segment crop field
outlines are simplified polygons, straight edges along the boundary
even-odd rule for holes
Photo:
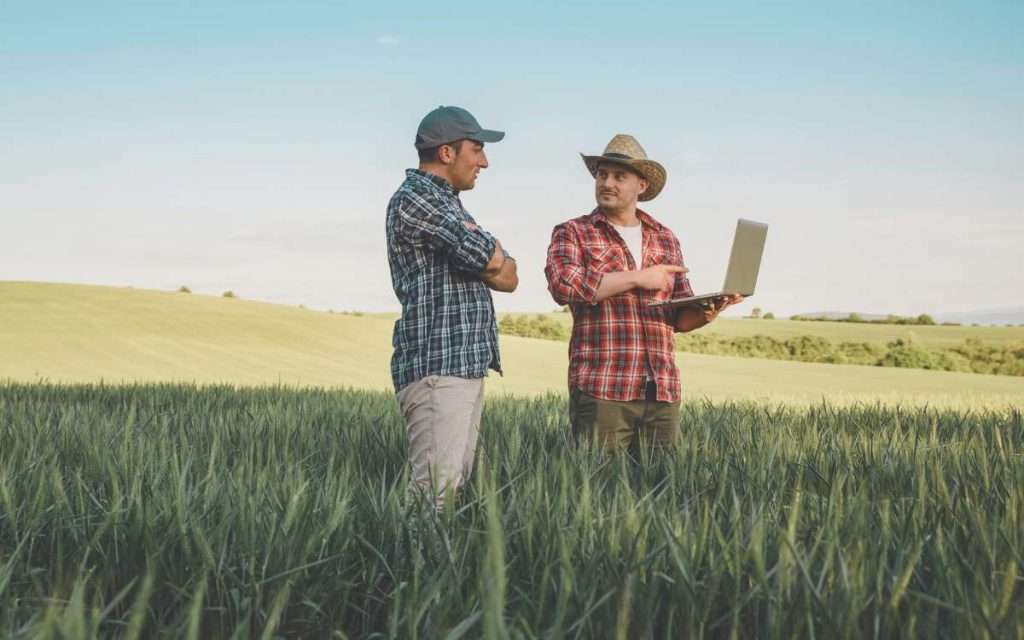
[[[1021,413],[855,407],[772,408],[753,404],[687,403],[678,450],[612,457],[568,443],[564,398],[491,398],[485,406],[481,449],[472,482],[447,511],[435,516],[407,490],[403,428],[391,394],[377,392],[234,388],[161,385],[119,387],[0,385],[0,635],[7,637],[440,637],[656,637],[996,638],[1024,636],[1024,420]]]
[[[389,361],[394,314],[340,314],[234,299],[148,290],[38,283],[0,282],[0,380],[76,384],[181,383],[340,388],[390,389]],[[967,409],[1000,408],[1024,405],[1024,378],[966,373],[777,361],[678,352],[684,396],[690,400],[753,401],[806,407],[827,400],[832,404],[878,403]],[[566,393],[567,347],[566,343],[502,335],[501,342],[504,376],[490,375],[486,389],[491,396]],[[779,327],[790,325],[833,325],[845,329],[853,325],[835,323],[723,320],[708,329],[752,322]],[[970,333],[981,328],[937,327]],[[857,325],[869,331],[877,326]],[[567,314],[551,314],[568,320]]]

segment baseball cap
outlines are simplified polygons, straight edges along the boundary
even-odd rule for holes
[[[483,129],[471,113],[463,108],[452,106],[440,106],[426,115],[419,125],[416,136],[415,145],[416,149],[425,149],[435,147],[462,139],[468,139],[487,143],[500,141],[504,138],[505,132]]]

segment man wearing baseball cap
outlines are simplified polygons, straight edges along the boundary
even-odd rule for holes
[[[388,203],[386,222],[387,247],[393,288],[403,308],[394,326],[391,371],[399,405],[406,424],[413,485],[431,494],[438,509],[443,506],[446,491],[462,486],[472,469],[481,417],[484,379],[489,369],[501,372],[492,290],[511,293],[518,285],[516,263],[493,235],[483,229],[464,207],[458,194],[474,187],[480,171],[488,167],[484,144],[503,140],[504,132],[483,129],[466,109],[445,105],[428,113],[420,123],[415,140],[420,166],[406,171],[406,179]]]
[[[723,308],[740,301],[739,295],[714,301],[708,308],[661,309],[648,307],[649,301],[668,295],[674,298],[693,295],[678,239],[670,229],[636,206],[639,201],[653,200],[664,187],[667,173],[661,164],[650,159],[633,136],[615,135],[601,155],[582,156],[585,166],[595,180],[596,209],[555,227],[548,250],[545,272],[550,293],[558,304],[569,305],[574,319],[569,351],[570,420],[575,437],[594,440],[610,451],[645,443],[663,447],[674,443],[678,437],[680,410],[680,381],[674,354],[674,332],[687,332],[713,322]]]

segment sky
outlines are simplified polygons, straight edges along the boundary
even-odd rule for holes
[[[398,311],[388,272],[383,225],[387,201],[416,161],[412,141],[421,116],[442,103],[472,110],[484,127],[507,131],[505,141],[487,146],[490,165],[462,202],[519,260],[520,289],[494,298],[499,311],[554,310],[542,272],[552,226],[593,209],[593,182],[578,153],[598,154],[615,133],[631,133],[668,172],[666,189],[643,208],[677,233],[697,292],[721,287],[737,217],[770,224],[756,295],[734,314],[756,306],[779,315],[813,311],[919,314],[1020,307],[1024,256],[1024,2],[701,3],[649,2],[386,3],[158,2],[3,2],[0,14],[0,280],[58,281],[194,291],[334,310]]]

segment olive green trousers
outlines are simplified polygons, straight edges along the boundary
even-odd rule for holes
[[[599,399],[578,389],[570,389],[570,418],[573,434],[577,441],[595,441],[608,451],[617,451],[634,447],[666,447],[675,445],[679,438],[680,402],[659,402],[654,399],[654,386],[649,386],[645,400],[619,401]]]

